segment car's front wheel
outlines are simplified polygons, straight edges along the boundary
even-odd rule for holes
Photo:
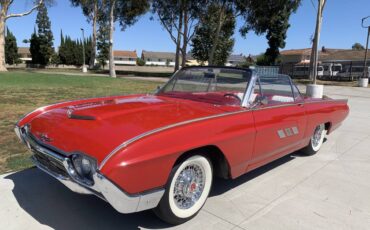
[[[166,187],[166,191],[155,211],[156,215],[166,222],[172,224],[180,224],[187,221],[192,218],[198,213],[205,203],[210,192],[213,178],[213,171],[211,163],[206,157],[199,155],[194,155],[175,166],[171,171],[170,180]]]
[[[326,132],[325,125],[323,124],[321,124],[316,127],[312,136],[311,137],[309,145],[304,148],[303,151],[306,155],[312,155],[318,152],[320,149],[324,141],[325,136],[327,131]]]

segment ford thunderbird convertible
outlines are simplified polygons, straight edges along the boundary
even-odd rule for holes
[[[20,140],[32,151],[32,160],[37,167],[58,180],[74,192],[82,194],[93,194],[104,200],[120,213],[131,213],[153,209],[157,216],[170,224],[180,224],[194,217],[205,203],[210,192],[214,177],[228,178],[233,179],[283,156],[298,150],[308,155],[316,153],[323,144],[324,137],[339,127],[350,111],[345,100],[336,100],[326,97],[322,99],[314,99],[302,95],[289,76],[258,74],[255,70],[223,67],[186,67],[175,73],[169,81],[152,94],[118,96],[70,101],[43,107],[28,114],[17,123],[15,131]]]

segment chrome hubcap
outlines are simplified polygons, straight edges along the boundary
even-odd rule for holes
[[[186,209],[190,208],[198,201],[201,196],[204,189],[205,175],[202,167],[196,164],[192,164],[185,167],[180,173],[176,180],[174,188],[174,197],[173,197],[178,208],[182,209]]]
[[[313,147],[317,147],[320,144],[322,137],[324,129],[324,127],[325,126],[321,125],[317,127],[316,128],[314,134],[311,139],[312,141],[312,143]]]

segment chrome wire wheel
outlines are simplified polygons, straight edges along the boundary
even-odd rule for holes
[[[174,195],[173,200],[174,198],[176,204],[178,208],[183,209],[188,209],[192,207],[199,199],[203,193],[204,187],[205,175],[204,170],[201,165],[195,164],[190,164],[185,167],[180,173],[176,180],[173,193]]]
[[[208,197],[211,188],[213,177],[212,166],[210,162],[206,157],[199,155],[195,155],[185,160],[176,168],[169,187],[168,190],[168,205],[170,212],[177,220],[177,222],[182,222],[196,215],[200,210],[206,201]]]
[[[320,125],[315,128],[315,130],[313,136],[311,138],[311,144],[312,148],[314,151],[318,151],[320,149],[324,139],[325,135],[325,125],[323,124]]]

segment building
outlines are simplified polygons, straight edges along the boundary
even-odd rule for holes
[[[363,50],[339,49],[328,49],[323,46],[319,53],[319,63],[334,62],[343,64],[347,64],[351,63],[357,65],[362,63],[364,59],[365,51]],[[284,64],[302,65],[310,63],[311,52],[311,48],[307,48],[305,49],[297,49],[281,51],[281,63]]]
[[[113,53],[114,57],[114,61],[115,65],[136,65],[137,55],[136,50],[132,51],[116,50],[114,50]]]
[[[227,61],[225,65],[228,66],[232,66],[234,67],[246,62],[246,58],[242,55],[244,54],[232,54],[228,57]]]
[[[159,52],[147,51],[143,50],[142,53],[141,57],[146,63],[146,65],[165,66],[175,66],[175,57],[176,57],[175,53],[167,52]],[[180,62],[181,64],[181,59]]]
[[[23,63],[31,62],[32,61],[32,57],[30,51],[31,50],[27,47],[19,47],[18,50],[18,54],[20,57],[20,59],[22,62]]]
[[[363,66],[364,58],[365,54],[365,50],[339,49],[330,49],[323,47],[319,52],[319,65],[326,66],[333,65],[331,66],[337,65],[342,70],[347,68],[351,68],[357,66]],[[307,48],[305,49],[297,49],[281,51],[281,61],[280,72],[286,74],[294,75],[294,66],[303,66],[307,68],[307,76],[309,72],[308,67],[310,63],[311,52],[311,48]],[[368,66],[370,63],[369,59]]]

